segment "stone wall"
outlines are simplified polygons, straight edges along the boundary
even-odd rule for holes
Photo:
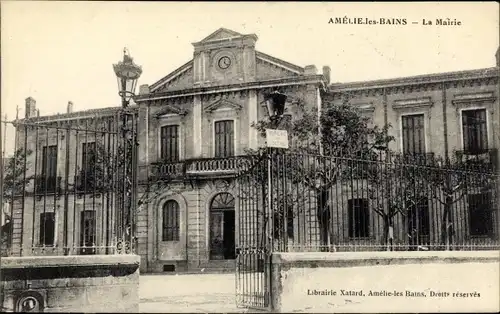
[[[327,253],[275,253],[272,257],[272,310],[276,312],[393,312],[406,311],[411,308],[414,312],[433,312],[478,311],[499,312],[498,297],[500,293],[498,278],[500,274],[499,267],[500,256],[497,251],[469,252],[449,251],[447,252],[356,252],[331,254]]]
[[[1,270],[1,289],[0,300],[3,312],[20,311],[20,302],[28,306],[38,303],[41,311],[54,312],[137,312],[139,308],[139,257],[134,255],[96,255],[92,256],[7,257],[2,259]],[[19,300],[24,298],[25,302]]]

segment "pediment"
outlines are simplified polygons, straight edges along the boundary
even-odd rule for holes
[[[191,60],[175,70],[153,84],[150,88],[151,93],[163,92],[169,90],[176,90],[189,88],[193,86],[193,60]]]
[[[239,37],[243,36],[243,35],[237,32],[224,28],[220,28],[214,32],[206,37],[199,42],[201,43],[205,43],[207,42],[220,40],[230,38]]]
[[[230,101],[226,99],[219,99],[205,107],[205,112],[209,113],[220,110],[236,110],[238,111],[242,109],[242,106],[234,102]]]
[[[188,113],[188,110],[184,108],[180,108],[176,106],[170,105],[165,105],[156,115],[157,118],[163,118],[168,117],[173,115],[184,116]]]
[[[258,79],[270,79],[288,77],[298,76],[304,74],[304,68],[260,52],[256,51],[256,75]]]

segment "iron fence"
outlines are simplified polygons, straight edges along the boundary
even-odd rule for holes
[[[275,252],[306,251],[367,251],[390,250],[466,250],[499,249],[499,198],[498,194],[499,178],[491,158],[474,157],[445,159],[429,154],[418,156],[385,153],[367,158],[328,157],[324,156],[286,153],[274,150],[269,156],[268,161],[255,164],[254,169],[239,178],[241,207],[250,213],[241,212],[240,228],[251,228],[251,232],[243,231],[243,235],[256,235],[265,231],[268,226],[272,226],[268,233],[271,249]],[[262,248],[266,247],[266,237],[261,234],[259,241]],[[488,156],[496,155],[492,149]]]
[[[4,180],[3,199],[8,201],[4,206],[5,223],[2,227],[2,256],[104,254],[133,253],[135,244],[135,222],[134,205],[136,192],[137,170],[136,115],[130,111],[121,111],[111,116],[102,116],[78,120],[70,119],[55,119],[51,121],[38,118],[4,122],[4,126],[11,125],[16,129],[12,137],[14,149],[10,157],[4,158]]]

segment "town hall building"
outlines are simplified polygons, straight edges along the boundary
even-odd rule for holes
[[[136,222],[137,252],[141,257],[141,272],[155,272],[206,269],[235,269],[235,249],[239,234],[239,205],[235,179],[238,158],[245,155],[247,149],[257,149],[265,145],[265,140],[251,124],[268,118],[264,102],[266,95],[277,89],[287,95],[287,111],[294,116],[297,98],[318,111],[327,103],[340,102],[344,93],[354,95],[351,103],[378,125],[393,124],[389,132],[397,139],[389,147],[396,151],[449,155],[456,151],[470,151],[479,147],[494,163],[498,164],[497,150],[500,146],[499,89],[499,51],[496,65],[491,68],[353,83],[331,83],[330,67],[323,66],[320,72],[315,65],[299,66],[258,51],[258,37],[254,34],[242,34],[222,27],[193,45],[193,54],[191,60],[152,84],[140,86],[133,108],[137,116],[138,144],[138,197],[141,201]],[[87,230],[101,234],[102,220],[110,217],[91,214],[96,202],[106,203],[105,198],[89,200],[85,197],[69,200],[53,198],[53,224],[38,224],[26,218],[30,211],[14,210],[12,218],[25,221],[39,229],[32,232],[14,232],[13,244],[28,243],[33,235],[47,244],[55,245],[63,229],[62,220],[65,206],[79,206],[84,214],[74,214],[76,230]],[[64,151],[73,144],[79,155],[90,149],[92,141],[81,135],[69,145],[61,136],[49,148],[41,150],[46,156],[42,164],[48,166],[44,174],[53,177],[64,177],[64,170],[74,174],[74,163],[68,160],[74,156]],[[29,97],[26,101],[26,117],[29,121],[80,123],[85,120],[115,115],[121,107],[74,111],[70,102],[67,113],[53,116],[37,116],[36,101]],[[89,238],[73,236],[74,244],[80,241],[91,243],[96,236]],[[152,179],[165,182],[162,188],[154,190],[151,186]],[[54,229],[43,237],[39,236],[41,229]],[[491,222],[498,224],[498,209]],[[54,184],[64,186],[65,182],[55,180]]]

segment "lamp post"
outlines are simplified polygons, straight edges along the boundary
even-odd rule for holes
[[[266,129],[268,163],[267,167],[268,173],[267,179],[268,191],[268,221],[269,227],[268,231],[269,235],[269,245],[272,249],[274,242],[274,215],[272,205],[272,161],[274,156],[274,152],[273,148],[284,148],[288,147],[288,137],[285,130],[279,132],[275,130],[279,125],[280,122],[283,117],[286,105],[287,95],[281,93],[277,90],[275,90],[267,95],[266,96],[264,102],[265,102],[271,124],[271,129]],[[277,143],[285,144],[287,145],[277,145]]]
[[[135,95],[135,90],[138,79],[142,73],[142,68],[134,63],[126,48],[124,50],[123,60],[112,66],[117,77],[118,87],[118,93],[122,101],[122,109],[121,113],[122,125],[121,132],[122,130],[122,151],[117,153],[124,156],[118,156],[117,164],[118,162],[119,172],[123,175],[122,179],[118,173],[120,179],[118,191],[123,194],[118,198],[120,201],[116,217],[117,228],[116,253],[133,253],[134,243],[133,216],[133,205],[135,201],[137,167],[136,169],[137,146],[136,131],[134,120],[134,114],[129,108],[130,101]]]

